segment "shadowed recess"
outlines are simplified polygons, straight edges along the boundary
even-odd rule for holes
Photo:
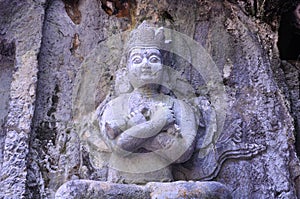
[[[290,6],[285,10],[282,12],[279,30],[279,35],[278,46],[280,53],[280,58],[284,60],[295,60],[295,61],[299,59],[300,51],[300,2],[297,3]]]
[[[4,128],[5,122],[8,112],[8,108],[10,92],[10,87],[12,80],[12,75],[14,67],[15,57],[15,44],[13,43],[8,43],[8,42],[4,40],[0,41],[0,170],[1,170],[3,159],[3,150],[5,138],[6,134]]]
[[[79,6],[80,0],[63,0],[64,4],[65,4],[65,8],[68,15],[75,24],[80,24],[82,16],[81,15],[81,11],[80,13]]]

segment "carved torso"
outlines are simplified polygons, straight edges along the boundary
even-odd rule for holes
[[[104,110],[100,124],[102,133],[113,152],[111,160],[112,167],[117,167],[116,170],[125,170],[125,173],[142,173],[144,181],[172,181],[172,176],[169,167],[172,163],[177,163],[185,161],[190,158],[194,148],[194,140],[196,136],[197,130],[194,114],[192,110],[187,104],[182,101],[163,94],[159,94],[155,96],[147,97],[134,92],[132,93],[123,95],[109,102]],[[157,109],[168,109],[173,115],[174,119],[171,123],[164,125],[162,129],[156,127],[155,122],[151,122],[155,115],[154,111],[160,111]],[[126,133],[132,128],[139,127],[142,133],[134,136]],[[137,176],[135,175],[132,180],[137,181]],[[129,164],[126,166],[126,161]]]

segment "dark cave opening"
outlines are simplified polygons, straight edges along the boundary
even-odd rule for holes
[[[280,57],[282,60],[286,60],[299,61],[300,49],[300,3],[298,2],[297,4],[289,6],[289,7],[282,11],[280,24],[278,32],[279,36],[277,45],[280,53]]]

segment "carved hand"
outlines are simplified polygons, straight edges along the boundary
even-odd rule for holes
[[[174,113],[171,107],[169,107],[161,103],[157,104],[159,105],[156,105],[153,111],[153,113],[150,119],[156,123],[160,124],[162,127],[162,128],[166,127],[175,122],[175,118]]]
[[[131,113],[128,117],[127,115],[128,119],[127,123],[129,128],[138,124],[140,124],[147,121],[145,117],[142,113],[141,111],[137,110],[132,112]]]

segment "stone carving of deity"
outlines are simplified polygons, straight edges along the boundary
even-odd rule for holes
[[[152,181],[173,181],[172,170],[171,171],[172,164],[181,163],[187,161],[191,156],[194,151],[198,125],[196,119],[195,113],[192,108],[188,103],[165,94],[160,91],[164,83],[165,71],[163,64],[163,57],[160,50],[165,41],[163,29],[156,30],[144,23],[139,28],[132,32],[131,37],[126,48],[127,67],[129,82],[133,88],[131,92],[120,95],[116,98],[107,103],[100,115],[100,126],[102,135],[112,151],[112,155],[109,167],[108,176],[109,181],[117,182],[121,181],[127,183],[144,183]]]

